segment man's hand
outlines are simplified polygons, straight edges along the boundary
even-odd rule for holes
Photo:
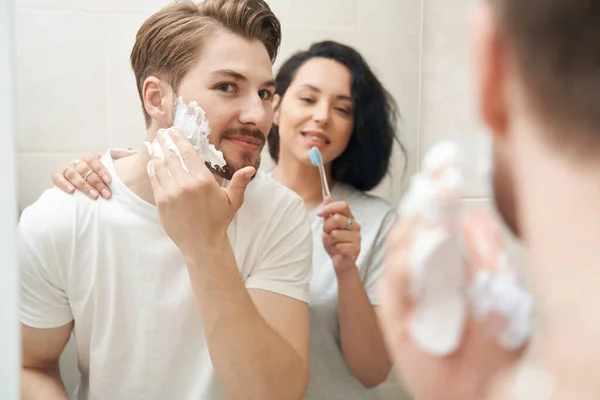
[[[159,215],[166,232],[179,248],[184,256],[199,245],[208,246],[214,241],[222,241],[226,236],[227,229],[234,216],[243,203],[245,190],[255,172],[254,167],[245,167],[235,173],[228,188],[221,188],[217,181],[186,137],[172,128],[170,134],[180,153],[189,173],[184,170],[180,160],[174,152],[166,148],[163,138],[159,135],[159,141],[165,156],[165,161],[154,159],[150,162],[149,174]]]
[[[401,221],[391,230],[388,239],[388,249],[385,274],[380,281],[379,286],[384,336],[401,377],[418,400],[448,399],[473,400],[482,400],[489,388],[490,380],[500,371],[510,366],[520,357],[522,350],[507,351],[500,347],[496,339],[498,320],[476,321],[470,318],[464,331],[461,345],[457,351],[451,355],[443,358],[430,356],[417,348],[411,339],[408,330],[409,319],[414,306],[408,294],[409,280],[408,262],[415,232],[419,221],[415,218]],[[490,215],[481,213],[472,213],[464,219],[463,232],[469,255],[468,265],[470,277],[480,268],[496,270],[497,253],[502,248],[499,230]]]
[[[350,268],[355,268],[357,259],[361,248],[361,234],[360,225],[355,221],[347,203],[343,201],[331,202],[330,197],[325,200],[325,206],[317,215],[324,218],[322,237],[322,241],[325,249],[332,260],[335,271],[338,275]]]

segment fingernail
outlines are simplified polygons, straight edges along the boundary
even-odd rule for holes
[[[111,193],[106,189],[103,189],[101,193],[102,193],[102,197],[106,199],[109,199],[111,197]]]
[[[73,193],[74,191],[74,187],[72,186],[67,186],[67,190],[69,193]]]
[[[99,195],[97,191],[95,190],[90,190],[89,193],[92,197],[92,198],[97,199]]]
[[[110,178],[106,175],[105,174],[102,178],[102,180],[105,182],[103,183],[110,184]]]

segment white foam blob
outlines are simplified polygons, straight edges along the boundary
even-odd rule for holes
[[[176,104],[176,109],[173,126],[172,127],[183,133],[204,160],[213,166],[223,168],[226,162],[221,151],[217,150],[214,145],[209,143],[208,137],[211,133],[209,124],[205,112],[194,100],[187,104],[184,103],[182,97],[179,97]],[[177,147],[169,134],[171,128],[158,130],[158,134],[164,138],[166,147],[177,155],[181,161],[183,168],[189,172],[179,152]],[[145,142],[146,147],[150,155],[157,159],[164,159],[164,155],[156,137],[150,142]]]
[[[500,253],[498,272],[493,274],[485,270],[478,271],[472,283],[468,285],[462,245],[462,234],[459,223],[460,217],[460,199],[464,191],[465,181],[462,171],[463,155],[458,145],[451,141],[443,141],[432,148],[425,156],[422,171],[412,178],[409,190],[399,205],[399,213],[405,218],[418,214],[420,220],[411,251],[409,265],[410,278],[409,293],[416,305],[409,322],[409,332],[414,343],[424,351],[435,356],[449,355],[459,347],[468,315],[471,311],[476,318],[484,318],[494,312],[507,318],[506,326],[497,335],[497,342],[507,350],[517,349],[525,344],[531,335],[532,296],[520,286],[516,276],[509,267],[506,254]],[[489,179],[489,164],[484,175]]]

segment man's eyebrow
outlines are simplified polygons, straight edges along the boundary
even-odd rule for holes
[[[227,69],[222,69],[212,72],[210,75],[215,78],[221,76],[225,76],[230,78],[236,81],[242,81],[247,82],[248,78],[242,74],[233,70]],[[270,79],[262,84],[263,87],[271,87],[275,88],[277,85],[275,79]]]
[[[226,76],[234,80],[239,81],[247,81],[248,79],[243,75],[242,74],[232,70],[228,69],[220,69],[222,70],[213,71],[210,75],[216,78],[216,77],[221,76]]]
[[[277,86],[277,84],[275,80],[272,79],[267,81],[261,86],[267,87],[271,87],[276,88]]]

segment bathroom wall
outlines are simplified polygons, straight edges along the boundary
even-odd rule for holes
[[[1,330],[0,335],[0,399],[10,400],[19,398],[19,367],[20,363],[18,309],[18,272],[15,248],[15,235],[14,226],[16,222],[16,181],[14,141],[14,132],[13,81],[13,67],[12,60],[13,54],[11,10],[10,1],[0,0],[0,135],[3,144],[0,148],[0,179],[3,183],[3,194],[0,198],[0,254],[2,254],[2,266],[0,270],[0,323]]]
[[[16,59],[17,125],[19,205],[24,207],[31,203],[50,185],[50,172],[82,150],[102,151],[111,146],[139,148],[144,134],[144,127],[133,76],[127,61],[135,33],[145,18],[164,4],[165,0],[14,0]],[[363,54],[398,102],[403,116],[397,134],[408,151],[407,173],[403,180],[404,158],[396,147],[390,175],[374,192],[396,204],[425,151],[435,141],[450,136],[464,145],[470,155],[476,153],[475,136],[481,131],[472,102],[471,72],[467,48],[467,0],[267,0],[281,20],[283,29],[283,44],[276,67],[288,56],[317,40],[334,39],[356,47]],[[484,189],[471,168],[467,195],[464,200],[465,209],[491,206]],[[70,386],[77,377],[72,350],[63,360],[65,379]],[[399,385],[393,377],[379,388],[389,399],[401,399]],[[264,168],[272,167],[267,161]]]

